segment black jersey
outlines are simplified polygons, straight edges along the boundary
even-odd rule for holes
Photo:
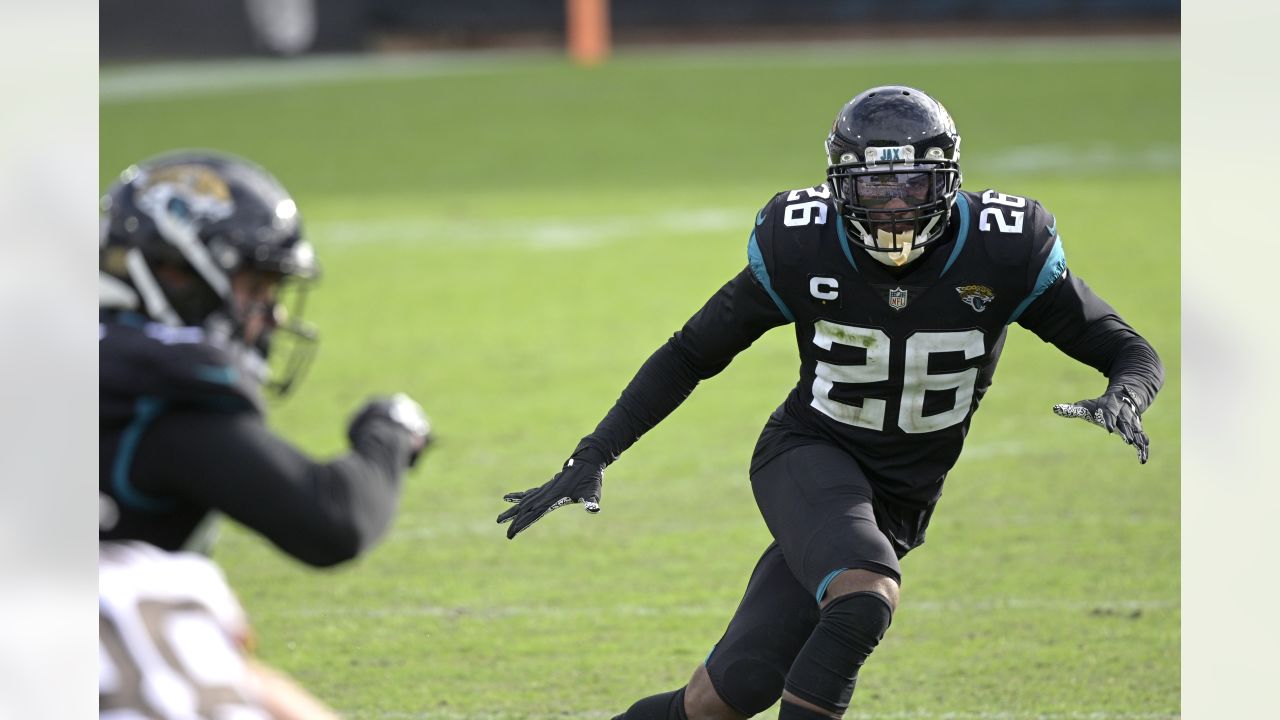
[[[352,453],[323,464],[312,461],[265,426],[254,360],[209,340],[201,328],[168,326],[151,322],[133,312],[102,311],[99,324],[100,489],[100,540],[141,540],[167,550],[187,549],[216,511],[228,515],[261,534],[298,559],[314,565],[329,565],[352,558],[385,532],[393,515],[400,481],[411,451],[409,434],[387,425],[373,425],[353,441]]]
[[[1054,218],[1036,200],[992,191],[958,193],[944,238],[904,268],[890,269],[851,241],[825,185],[776,194],[758,214],[748,245],[748,267],[726,285],[645,364],[604,421],[583,443],[613,458],[684,399],[698,381],[718,372],[768,328],[792,323],[801,360],[798,384],[767,423],[753,458],[753,471],[788,447],[811,442],[833,443],[861,462],[879,493],[908,506],[927,507],[937,500],[945,475],[957,460],[974,411],[990,385],[1010,323],[1019,322],[1069,355],[1106,373],[1112,385],[1122,384],[1144,411],[1163,381],[1159,361],[1151,347],[1069,270]]]
[[[1066,272],[1066,259],[1052,217],[1036,201],[990,191],[958,194],[946,241],[902,269],[890,269],[850,242],[843,220],[829,203],[826,186],[777,194],[761,212],[748,249],[752,274],[794,326],[801,360],[799,383],[770,424],[754,464],[765,462],[795,436],[818,436],[838,443],[878,478],[878,491],[901,499],[928,502],[931,488],[957,460],[974,411],[989,387],[1005,340],[1006,328]]]

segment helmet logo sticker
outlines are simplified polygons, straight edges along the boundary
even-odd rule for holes
[[[906,145],[894,147],[866,147],[866,165],[875,165],[881,163],[892,163],[899,162],[909,164],[914,163],[915,146]]]
[[[169,215],[180,221],[191,222],[197,218],[219,220],[230,216],[234,209],[230,190],[225,181],[212,169],[199,165],[176,165],[155,170],[138,184],[137,205],[156,219],[162,214]]]
[[[956,287],[961,300],[971,307],[975,312],[982,312],[986,309],[987,305],[995,299],[995,295],[991,289],[984,285],[975,284]]]

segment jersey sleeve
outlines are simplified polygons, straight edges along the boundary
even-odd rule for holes
[[[1065,252],[1056,225],[1056,218],[1036,201],[1031,201],[1027,213],[1027,231],[1021,242],[1025,244],[1027,255],[1024,261],[1024,295],[1009,319],[1008,323],[1016,322],[1032,303],[1064,277],[1067,266]]]
[[[748,242],[748,268],[751,277],[769,299],[786,322],[794,322],[794,314],[784,301],[775,286],[781,268],[777,258],[777,241],[775,230],[781,206],[780,194],[774,196],[757,214],[754,227]]]
[[[682,403],[700,382],[721,372],[735,356],[768,330],[790,321],[749,265],[722,287],[662,346],[649,357],[623,391],[614,405],[592,433],[582,439],[574,454],[588,452],[593,460],[611,462]]]
[[[412,449],[407,434],[392,429],[365,437],[348,453],[328,462],[315,462],[267,428],[260,416],[247,413],[230,414],[180,409],[161,416],[140,440],[130,478],[136,487],[149,495],[170,498],[219,511],[266,537],[283,551],[313,566],[330,566],[352,559],[376,542],[388,529],[398,502],[400,481]]]
[[[1086,283],[1067,269],[1065,254],[1052,217],[1044,212],[1047,222],[1041,223],[1027,271],[1028,295],[1015,310],[1009,322],[1017,322],[1074,359],[1096,369],[1109,379],[1109,391],[1124,389],[1142,413],[1152,403],[1164,380],[1163,366],[1154,348],[1107,303],[1093,292]]]

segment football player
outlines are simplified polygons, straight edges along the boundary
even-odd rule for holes
[[[1109,382],[1099,398],[1054,406],[1056,414],[1085,419],[1122,438],[1145,464],[1150,444],[1139,420],[1163,383],[1163,368],[1153,348],[1068,268],[1055,217],[1036,200],[993,190],[961,191],[960,138],[951,116],[937,100],[910,86],[884,86],[863,91],[841,108],[826,140],[827,183],[776,194],[758,214],[748,242],[748,264],[647,360],[596,429],[581,440],[559,473],[542,486],[504,496],[515,505],[498,516],[512,539],[552,510],[574,502],[599,512],[603,473],[610,463],[679,405],[701,380],[714,376],[767,329],[792,324],[801,356],[800,381],[765,424],[749,467],[754,496],[774,540],[763,552],[727,630],[684,688],[637,701],[619,719],[748,718],[781,701],[780,718],[840,719],[848,708],[860,668],[888,629],[898,601],[902,556],[921,544],[948,472],[958,459],[970,421],[990,383],[1010,324],[1017,322],[1074,359],[1101,371]]]
[[[285,675],[252,657],[252,633],[244,612],[220,569],[204,555],[188,552],[168,552],[138,541],[108,541],[99,544],[99,697],[100,719],[133,720],[140,718],[239,718],[243,720],[335,720],[338,716]]]
[[[286,393],[296,382],[314,349],[316,334],[301,318],[301,302],[319,270],[311,245],[304,239],[296,203],[274,177],[246,159],[214,152],[180,151],[149,159],[127,168],[102,199],[100,257],[100,540],[142,540],[165,550],[200,549],[218,512],[262,534],[290,556],[313,566],[330,566],[352,559],[375,543],[389,527],[399,496],[401,478],[426,446],[431,430],[421,407],[405,394],[370,399],[355,415],[347,429],[351,452],[326,462],[309,458],[265,425],[262,392]]]

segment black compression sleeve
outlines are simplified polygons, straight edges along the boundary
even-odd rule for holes
[[[574,454],[590,453],[593,460],[612,462],[642,435],[663,419],[684,401],[700,381],[716,375],[726,367],[735,355],[743,350],[769,329],[787,323],[786,319],[765,290],[757,282],[748,269],[744,269],[715,293],[695,315],[645,362],[593,433],[583,439]]]
[[[1140,414],[1149,407],[1164,382],[1163,366],[1154,348],[1086,285],[1084,281],[1069,272],[1032,303],[1018,321],[1045,341],[1053,344],[1069,356],[1102,372],[1109,380],[1108,391],[1123,388],[1134,401]]]
[[[228,415],[185,411],[166,414],[144,436],[133,462],[133,480],[140,489],[179,497],[195,505],[217,510],[267,537],[284,552],[313,566],[331,566],[353,558],[376,542],[390,525],[398,500],[400,482],[410,451],[408,435],[388,422],[360,435],[351,452],[326,463],[314,462],[266,427],[260,417],[247,413]]]

